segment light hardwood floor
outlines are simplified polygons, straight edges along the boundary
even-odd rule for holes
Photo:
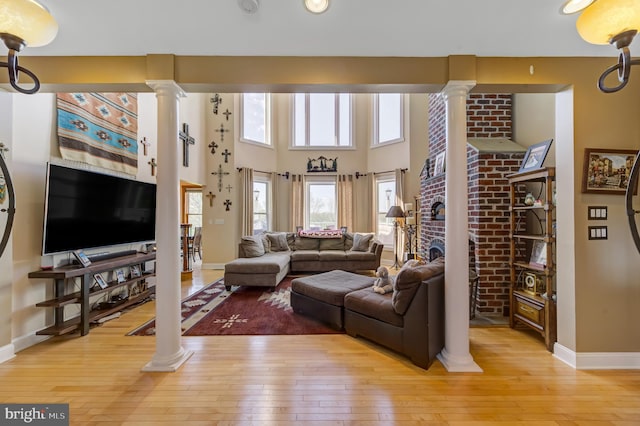
[[[155,315],[153,303],[147,303],[91,331],[87,336],[57,337],[18,353],[16,358],[0,365],[0,401],[6,403],[70,403],[71,424],[84,425],[306,425],[388,425],[437,424],[640,425],[640,371],[576,371],[553,357],[536,334],[499,327],[470,329],[471,352],[484,373],[448,373],[437,360],[428,371],[416,367],[407,360],[371,343],[343,335],[288,336],[233,336],[183,337],[182,345],[195,354],[176,373],[143,373],[139,370],[150,360],[155,350],[155,339],[151,337],[126,337],[126,333]],[[220,271],[196,271],[192,281],[182,283],[184,296],[220,276]]]

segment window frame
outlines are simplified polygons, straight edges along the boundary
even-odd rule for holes
[[[273,229],[273,187],[272,183],[271,178],[268,174],[258,172],[254,172],[252,186],[255,192],[255,183],[266,184],[266,193],[265,208],[266,222],[267,226],[266,230],[270,230]],[[255,202],[253,204],[252,219],[255,224],[255,217],[256,213],[255,208]],[[256,234],[255,228],[253,231],[254,235]]]
[[[332,184],[334,188],[334,206],[335,222],[333,225],[333,229],[338,229],[338,210],[337,201],[338,203],[337,194],[337,176],[315,176],[311,177],[307,176],[305,183],[305,195],[304,218],[304,229],[311,229],[310,217],[311,211],[310,204],[311,200],[310,191],[310,187],[314,185]]]
[[[239,118],[238,121],[238,140],[241,142],[255,145],[263,147],[268,147],[273,148],[271,127],[272,107],[272,98],[271,93],[253,92],[248,92],[244,93],[240,93],[238,97],[238,109],[237,114]],[[265,142],[259,141],[245,137],[244,130],[244,121],[245,123],[244,109],[245,95],[250,94],[255,94],[257,93],[262,93],[265,97],[265,115],[264,119],[265,125]]]
[[[354,105],[355,101],[352,93],[292,93],[290,97],[290,139],[289,150],[355,150],[354,125],[354,116],[355,118]],[[309,111],[311,96],[318,94],[332,94],[335,98],[335,107],[334,122],[335,126],[334,141],[334,145],[310,145],[310,118]],[[304,145],[296,145],[296,95],[304,95],[304,100],[305,141]],[[340,120],[340,95],[348,95],[348,128],[347,132],[349,140],[347,145],[339,145],[338,142],[341,131]]]
[[[384,183],[393,182],[394,186],[394,196],[392,200],[390,200],[390,204],[389,208],[394,205],[396,196],[395,195],[395,185],[396,181],[394,172],[387,173],[383,173],[375,175],[375,188],[373,204],[372,208],[377,212],[376,218],[380,212],[378,210],[379,200],[380,202],[379,193],[379,184]],[[384,242],[384,251],[395,251],[396,239],[395,237],[390,245],[386,241],[382,238],[380,236],[379,220],[376,220],[374,232],[377,239]],[[394,219],[387,219],[393,222]]]
[[[391,93],[376,93],[372,95],[372,137],[371,146],[372,148],[405,142],[405,136],[407,134],[407,121],[405,111],[408,111],[407,105],[408,97],[403,93],[392,93],[400,95],[400,110],[398,111],[400,116],[400,135],[397,139],[386,140],[381,142],[379,139],[380,118],[379,103],[379,95],[384,94],[393,94]]]

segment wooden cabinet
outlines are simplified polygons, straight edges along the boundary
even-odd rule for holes
[[[556,339],[556,302],[555,279],[555,217],[554,192],[555,168],[550,167],[515,174],[508,176],[510,191],[510,327],[524,326],[538,331],[544,338],[546,348],[551,352]],[[529,196],[529,203],[524,203],[527,193],[535,194],[532,200]]]
[[[75,264],[47,270],[40,270],[29,273],[28,278],[42,278],[53,279],[53,298],[36,304],[39,307],[54,308],[54,324],[35,333],[41,335],[59,335],[78,331],[85,336],[89,331],[90,323],[105,317],[143,300],[153,292],[155,288],[150,288],[147,279],[155,276],[155,270],[146,270],[146,264],[155,260],[155,252],[151,253],[137,253],[116,258],[93,262],[87,267]],[[132,266],[137,268],[141,275],[128,273],[123,282],[118,282],[115,272],[113,274],[114,280],[107,282],[107,288],[101,288],[94,279],[94,275],[124,269],[130,270]],[[127,295],[120,300],[105,300],[99,309],[92,309],[90,298],[98,299],[100,295],[107,297],[116,292],[122,291]],[[70,304],[79,304],[80,312],[78,316],[65,320],[65,306]],[[79,281],[79,291],[68,291]]]

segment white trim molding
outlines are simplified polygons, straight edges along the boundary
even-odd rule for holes
[[[0,364],[12,359],[15,358],[15,353],[14,346],[13,344],[10,344],[0,347]]]
[[[640,370],[640,352],[587,352],[577,353],[557,343],[554,346],[554,357],[564,362],[577,370],[617,370],[619,369]]]

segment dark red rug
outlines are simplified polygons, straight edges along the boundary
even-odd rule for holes
[[[336,334],[341,333],[313,319],[294,313],[290,305],[290,290],[292,277],[286,277],[274,290],[263,287],[233,287],[230,293],[225,290],[223,280],[219,280],[183,300],[182,305],[182,335],[187,336],[226,335],[285,335],[308,334]],[[155,335],[155,321],[151,320],[127,334],[130,335]]]

